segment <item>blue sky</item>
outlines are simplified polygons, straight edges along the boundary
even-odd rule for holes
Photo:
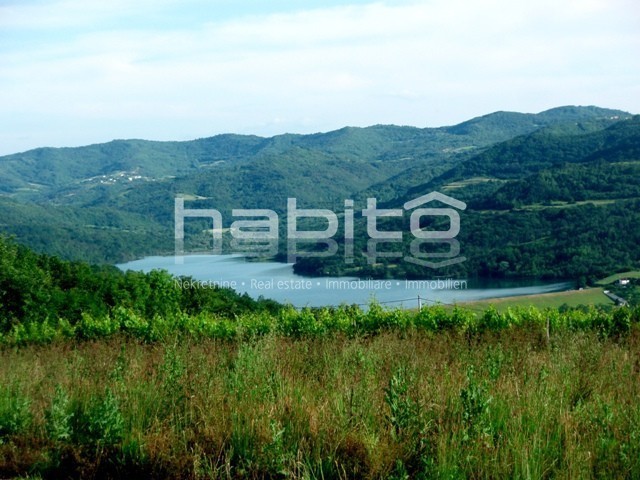
[[[371,1],[262,0],[242,1],[220,0],[0,0],[0,155],[43,146],[76,146],[124,138],[184,140],[229,132],[269,136],[283,132],[308,133],[336,129],[346,125],[398,124],[422,127],[452,124],[497,110],[536,112],[560,105],[598,105],[640,113],[640,7],[636,0],[484,0]]]

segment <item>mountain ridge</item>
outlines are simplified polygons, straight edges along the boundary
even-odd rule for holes
[[[391,141],[397,142],[433,140],[436,135],[488,135],[487,131],[505,130],[502,134],[493,134],[487,143],[491,143],[538,128],[533,120],[540,120],[543,124],[564,121],[576,118],[608,117],[630,115],[626,112],[595,107],[559,107],[535,114],[508,112],[496,112],[469,120],[454,126],[420,128],[416,127],[378,124],[367,127],[345,127],[329,132],[309,134],[286,134],[264,137],[253,135],[223,134],[186,141],[155,141],[139,139],[118,139],[108,142],[76,147],[43,147],[0,157],[0,177],[4,180],[0,188],[0,193],[9,194],[20,188],[29,188],[30,184],[58,185],[123,171],[132,172],[155,179],[173,175],[180,175],[195,171],[199,166],[228,161],[240,162],[258,154],[280,149],[284,146],[303,145],[308,148],[324,148],[330,153],[344,155],[346,151],[353,157],[365,140],[372,145],[360,155],[379,155],[386,151],[383,145]],[[66,172],[57,170],[54,165],[67,161]],[[335,140],[338,136],[346,144],[336,150]],[[518,122],[505,122],[506,118],[518,118]],[[38,172],[28,171],[36,166],[40,167]],[[481,128],[476,127],[486,123],[490,124]],[[466,129],[471,130],[466,133],[460,131]],[[75,176],[69,171],[78,172]]]
[[[391,202],[416,188],[432,185],[432,181],[505,142],[553,128],[559,135],[602,130],[632,116],[619,110],[566,106],[534,114],[511,112],[496,112],[450,127],[425,128],[391,125],[375,125],[368,127],[346,127],[329,132],[312,134],[288,134],[265,137],[250,135],[224,134],[182,142],[162,142],[142,140],[119,140],[77,148],[39,149],[0,158],[0,229],[42,252],[100,262],[116,262],[147,254],[169,253],[173,244],[174,197],[181,195],[188,199],[189,208],[215,208],[222,212],[226,227],[232,208],[268,208],[282,214],[288,197],[298,197],[300,208],[343,208],[343,199],[354,198],[357,202],[371,195],[383,202]],[[206,223],[190,220],[187,229],[197,248],[206,249]]]

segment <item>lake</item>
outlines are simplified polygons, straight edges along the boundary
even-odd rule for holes
[[[155,269],[165,270],[174,275],[191,277],[194,281],[181,284],[182,288],[190,288],[197,283],[206,286],[219,286],[228,287],[257,299],[261,296],[298,307],[339,305],[345,303],[365,306],[373,299],[383,304],[394,307],[411,308],[436,303],[449,304],[483,299],[543,293],[566,290],[574,285],[570,282],[506,281],[472,280],[451,278],[426,278],[422,280],[406,280],[402,279],[388,280],[359,279],[352,277],[305,277],[294,274],[292,264],[269,262],[250,262],[240,255],[189,255],[184,257],[184,263],[176,264],[174,256],[154,256],[117,265],[120,269],[148,272]]]

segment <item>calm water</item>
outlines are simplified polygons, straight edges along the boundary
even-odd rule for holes
[[[314,278],[295,275],[291,264],[267,262],[247,262],[241,255],[191,255],[184,257],[184,264],[176,264],[174,257],[150,257],[118,265],[122,270],[134,270],[147,272],[156,269],[163,269],[176,276],[187,276],[206,285],[217,285],[229,287],[256,298],[260,296],[291,304],[298,307],[349,304],[366,304],[373,298],[382,303],[409,308],[416,308],[420,300],[423,304],[461,302],[481,299],[534,294],[565,290],[573,287],[570,282],[551,283],[527,281],[518,282],[470,281],[463,279],[432,277],[420,281],[392,280],[365,280],[348,277],[328,277]],[[192,284],[185,283],[182,288],[189,288]]]

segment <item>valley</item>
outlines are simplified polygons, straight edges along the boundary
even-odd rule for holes
[[[628,227],[637,220],[640,121],[623,112],[593,107],[561,107],[537,114],[497,112],[452,127],[420,128],[378,125],[310,135],[283,135],[267,138],[226,134],[187,142],[157,142],[126,140],[69,149],[39,149],[0,158],[1,193],[0,230],[41,252],[71,259],[109,264],[174,251],[174,198],[181,196],[189,209],[217,209],[223,217],[224,251],[231,252],[229,231],[233,209],[268,208],[280,216],[278,258],[286,256],[286,198],[296,197],[299,207],[344,211],[343,199],[354,199],[355,263],[342,264],[344,231],[337,231],[338,256],[298,260],[296,272],[314,275],[348,275],[382,278],[391,274],[399,278],[431,277],[433,273],[469,276],[594,279],[619,270],[637,268],[637,243]],[[385,208],[393,208],[430,191],[440,191],[468,203],[469,208],[461,215],[460,247],[469,261],[441,272],[385,259],[370,265],[364,255],[364,221],[359,213],[371,196]],[[185,251],[211,250],[211,220],[189,219],[185,224]],[[383,228],[408,232],[408,224],[385,218]],[[633,236],[626,239],[612,233],[612,223]],[[323,224],[305,218],[307,229],[322,230]],[[412,236],[404,235],[405,252]],[[595,264],[586,261],[595,255]]]
[[[40,149],[0,159],[0,477],[17,478],[547,478],[637,478],[640,474],[639,431],[640,277],[640,117],[593,107],[565,107],[534,115],[499,112],[452,127],[433,129],[385,126],[268,138],[227,135],[187,142],[118,141],[74,149]],[[334,231],[324,246],[299,237],[301,254],[294,265],[284,264],[290,246],[288,218],[289,198],[296,197],[296,233]],[[278,233],[274,251],[245,261],[238,255],[188,255],[218,247],[227,253],[264,233]],[[184,218],[184,257],[175,257],[175,197],[182,198]],[[456,231],[441,251],[429,234]],[[450,259],[453,251],[459,261],[437,268],[423,262]],[[413,293],[400,304],[394,286]],[[316,300],[317,284],[325,285],[326,297]],[[275,219],[275,225],[256,224],[256,217]],[[419,211],[432,201],[447,208]],[[391,292],[389,299],[370,297],[382,290]],[[285,294],[279,302],[269,297],[275,290]],[[508,289],[516,297],[497,299]],[[336,254],[321,255],[328,244]],[[343,297],[362,292],[367,298]]]

